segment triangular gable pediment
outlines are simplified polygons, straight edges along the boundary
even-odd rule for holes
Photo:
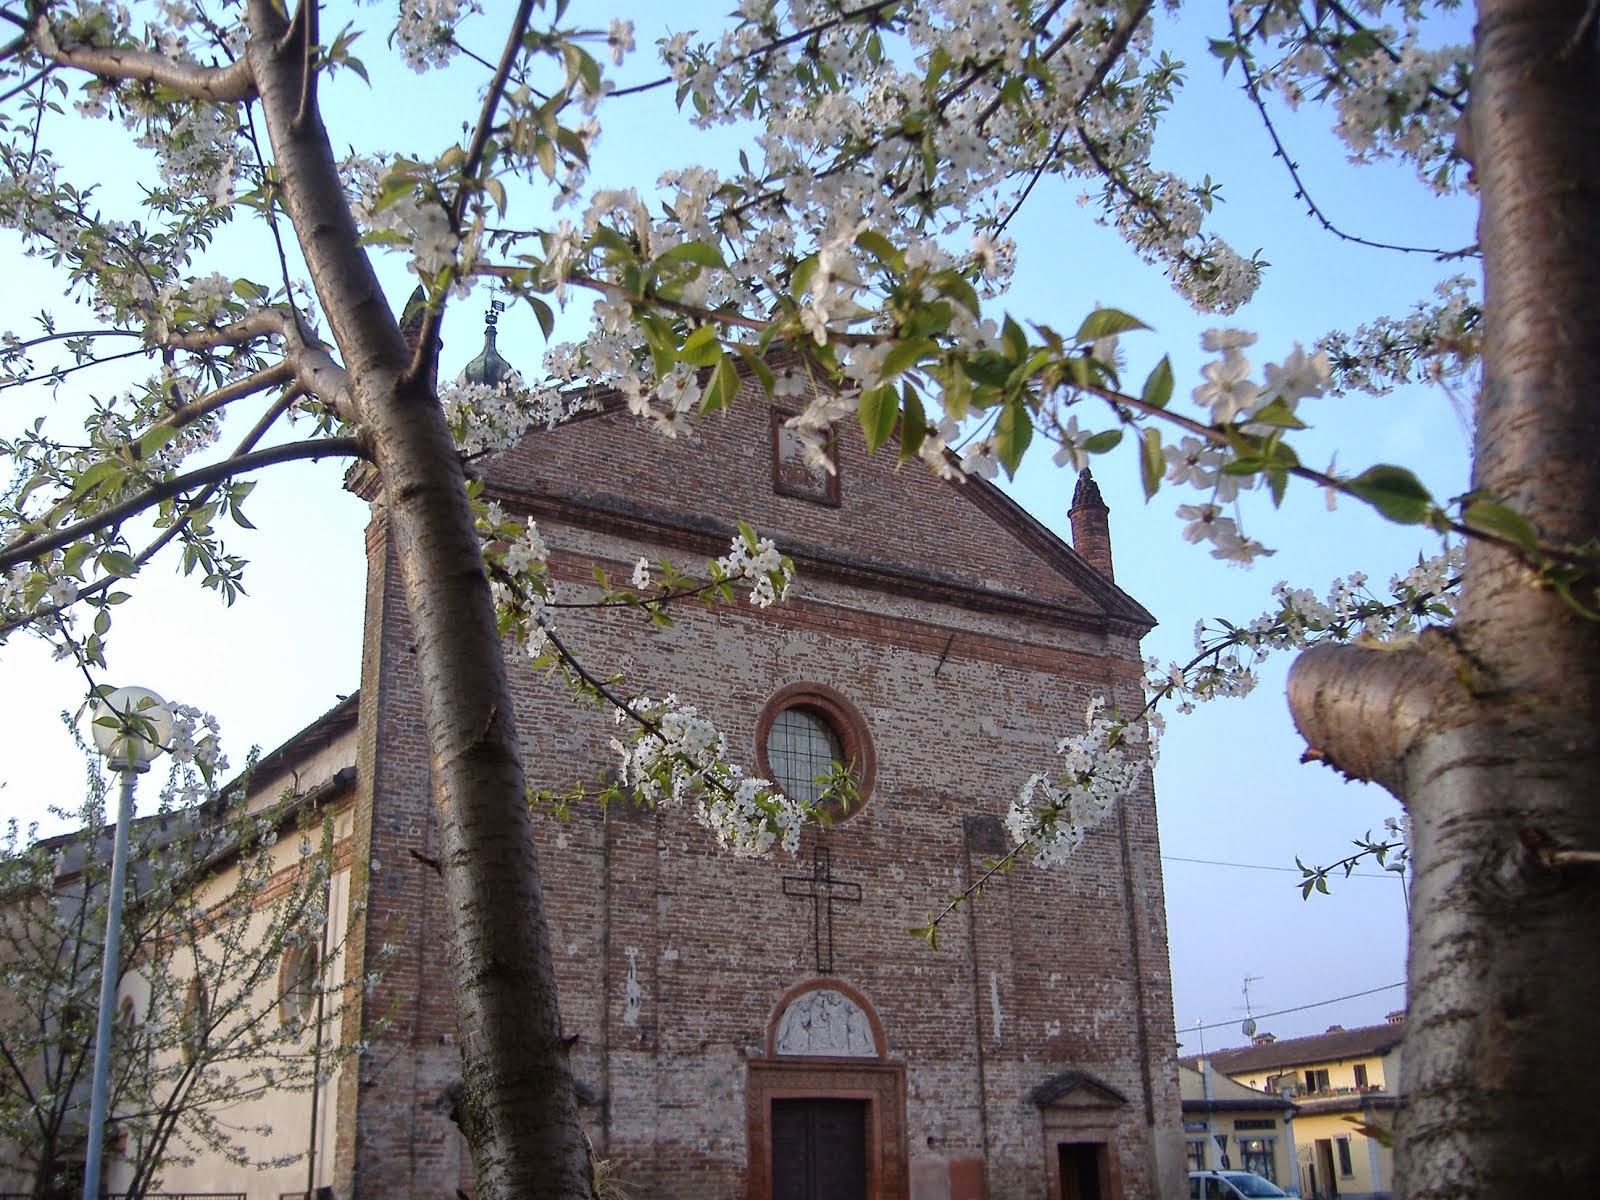
[[[1122,1093],[1086,1072],[1068,1071],[1055,1076],[1034,1088],[1027,1098],[1041,1109],[1073,1109],[1090,1108],[1100,1109],[1124,1106],[1129,1102]]]
[[[551,430],[533,432],[487,465],[489,489],[538,517],[681,545],[687,551],[720,553],[738,520],[745,520],[795,560],[802,578],[827,578],[983,609],[1025,612],[1069,624],[1114,625],[1138,634],[1155,624],[1149,612],[1080,557],[1070,546],[993,485],[980,479],[940,480],[917,461],[898,466],[891,447],[871,456],[854,421],[842,422],[836,442],[837,483],[823,503],[786,492],[775,484],[773,407],[759,386],[748,380],[730,409],[698,420],[678,438],[664,437],[614,396],[601,395],[595,409]]]

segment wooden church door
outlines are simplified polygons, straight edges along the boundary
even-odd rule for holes
[[[772,1200],[867,1200],[866,1132],[868,1101],[812,1098],[772,1100]]]

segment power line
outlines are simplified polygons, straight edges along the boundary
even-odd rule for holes
[[[1170,855],[1162,855],[1162,860],[1165,861],[1233,868],[1280,872],[1288,872],[1303,876],[1301,868],[1261,864],[1253,864],[1193,858]],[[1347,876],[1335,874],[1335,879],[1350,878],[1365,878],[1384,879],[1403,878],[1403,873],[1387,871],[1377,873],[1356,871]]]
[[[1402,981],[1396,983],[1342,996],[1276,1011],[1254,1015],[1257,1020],[1302,1012],[1403,987],[1406,984]],[[1197,1032],[1234,1026],[1239,1022],[1227,1020],[1212,1023],[1192,1026],[1179,1026],[1179,1033],[1193,1030]]]

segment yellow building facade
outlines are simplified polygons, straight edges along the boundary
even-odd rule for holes
[[[1311,1200],[1387,1200],[1393,1189],[1393,1161],[1389,1135],[1401,1090],[1400,1053],[1404,1030],[1403,1013],[1396,1012],[1381,1025],[1347,1029],[1335,1025],[1322,1034],[1280,1041],[1270,1034],[1258,1035],[1250,1046],[1215,1052],[1205,1059],[1182,1059],[1184,1120],[1192,1160],[1197,1135],[1191,1131],[1190,1091],[1208,1084],[1220,1100],[1222,1080],[1255,1097],[1274,1098],[1292,1107],[1290,1143],[1295,1162],[1291,1171],[1279,1166],[1284,1145],[1273,1146],[1273,1175],[1251,1163],[1269,1161],[1260,1147],[1245,1161],[1247,1143],[1237,1136],[1242,1132],[1259,1132],[1248,1115],[1246,1130],[1231,1129],[1234,1168],[1252,1170]],[[1223,1166],[1217,1157],[1191,1163],[1191,1170]],[[1214,1145],[1221,1130],[1205,1130]]]

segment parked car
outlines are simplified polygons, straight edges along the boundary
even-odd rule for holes
[[[1253,1172],[1230,1170],[1207,1170],[1189,1172],[1189,1200],[1268,1200],[1289,1195],[1274,1184]]]

